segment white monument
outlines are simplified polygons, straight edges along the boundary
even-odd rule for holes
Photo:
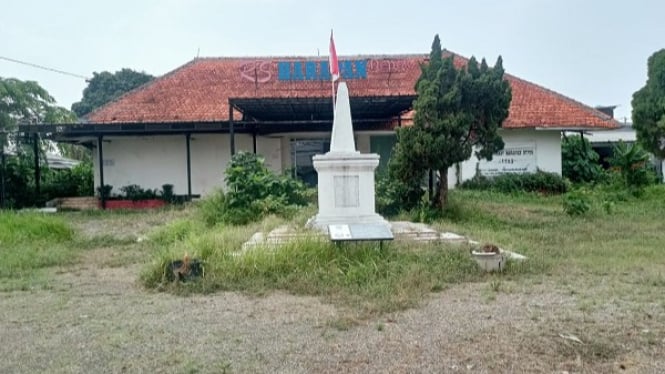
[[[348,90],[345,83],[341,82],[338,87],[337,97],[332,132],[330,151],[322,155],[314,155],[313,160],[313,165],[318,174],[318,214],[310,220],[309,225],[327,232],[329,225],[384,225],[389,229],[390,225],[384,218],[375,212],[375,187],[374,172],[379,163],[379,154],[361,154],[356,150],[353,131]]]

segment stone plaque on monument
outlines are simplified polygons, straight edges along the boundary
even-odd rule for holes
[[[348,240],[352,239],[351,231],[349,226],[344,224],[337,225],[328,225],[330,240]]]
[[[377,240],[381,241],[386,240],[393,240],[394,238],[389,226],[382,224],[336,224],[328,226],[328,232],[331,240],[336,241],[356,241]]]
[[[335,207],[359,207],[359,176],[333,176],[334,183],[335,203]]]

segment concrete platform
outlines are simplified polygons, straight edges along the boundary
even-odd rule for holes
[[[479,242],[470,239],[458,234],[450,232],[440,232],[425,224],[406,221],[395,221],[390,223],[392,232],[396,241],[431,242],[436,242],[462,244],[469,244],[473,246],[480,246]],[[300,229],[287,225],[283,225],[274,229],[267,233],[261,232],[255,233],[248,241],[243,244],[239,254],[257,247],[268,248],[275,247],[292,241],[306,239],[318,239],[327,241],[330,237],[318,230],[312,229],[306,230]],[[523,255],[499,248],[501,252],[511,259],[521,261],[527,259]]]

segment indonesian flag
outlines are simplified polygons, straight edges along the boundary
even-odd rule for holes
[[[340,78],[339,67],[337,55],[333,37],[333,33],[331,29],[330,43],[329,48],[329,67],[333,82]]]

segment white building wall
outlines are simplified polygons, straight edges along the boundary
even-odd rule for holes
[[[224,186],[224,171],[231,159],[230,148],[230,139],[228,134],[193,134],[191,146],[192,181],[192,194],[207,195],[215,189]],[[279,138],[271,138],[257,135],[256,143],[257,153],[265,157],[266,166],[277,173],[281,172],[282,162],[281,144]],[[253,143],[252,136],[248,134],[235,134],[235,145],[236,151],[253,152]]]
[[[261,137],[257,136],[257,154],[261,155],[265,158],[266,166],[271,170],[276,173],[281,173],[283,169],[282,166],[283,163],[282,160],[281,138],[265,137]]]
[[[113,193],[120,193],[120,187],[132,184],[138,184],[143,188],[160,189],[163,184],[173,184],[176,194],[187,194],[186,141],[184,135],[170,135],[168,136],[112,137],[105,138],[103,146],[104,158],[104,175],[105,183],[114,186]],[[193,194],[205,195],[224,185],[224,172],[230,159],[230,142],[228,134],[192,134],[190,142],[192,190]],[[540,131],[532,129],[523,130],[500,130],[506,148],[532,146],[535,150],[536,169],[561,174],[561,136],[559,131]],[[290,167],[290,135],[285,134],[281,136],[269,137],[257,136],[257,153],[265,157],[267,167],[278,173]],[[473,155],[471,159],[460,164],[459,177],[454,167],[450,168],[448,177],[450,189],[459,182],[472,178],[476,172],[477,158]],[[248,134],[235,134],[236,151],[253,152],[252,136]],[[357,149],[363,153],[369,153],[370,134],[356,134]],[[95,176],[95,187],[99,186],[99,160],[94,156]]]
[[[291,138],[286,136],[280,137],[281,157],[282,170],[286,170],[292,168],[291,151],[291,146],[290,144]]]
[[[95,196],[99,195],[97,191],[97,190],[100,185],[100,181],[99,154],[97,146],[95,145],[92,149],[93,156],[92,157],[93,170],[94,192]],[[109,184],[106,182],[105,180],[105,184]]]
[[[104,139],[103,147],[104,167],[104,183],[114,186],[113,193],[120,193],[120,188],[130,184],[137,184],[143,188],[160,189],[163,184],[173,184],[175,194],[187,194],[186,140],[184,135],[170,135],[168,136],[121,137],[109,137]],[[229,134],[192,134],[190,146],[192,194],[205,195],[224,184],[224,171],[231,159]],[[267,167],[276,172],[281,172],[282,164],[281,139],[257,136],[257,152],[265,157]],[[252,136],[247,134],[235,134],[236,151],[253,152]],[[95,174],[95,186],[99,186],[99,162],[95,156],[94,160]]]
[[[103,146],[104,183],[113,186],[112,193],[119,194],[121,187],[132,184],[137,184],[143,188],[160,189],[163,184],[173,184],[175,192],[179,194],[186,193],[187,186],[186,179],[186,149],[185,136],[171,136],[111,137],[104,137]],[[95,156],[95,187],[99,186],[99,160]]]
[[[520,147],[533,147],[535,151],[534,159],[535,165],[534,169],[561,174],[562,170],[561,162],[561,136],[560,131],[539,130],[531,129],[513,129],[509,130],[501,128],[500,133],[505,145],[504,149]],[[460,164],[460,169],[459,182],[456,175],[454,167],[450,169],[448,175],[450,188],[454,186],[458,183],[472,178],[476,173],[476,168],[479,162],[486,163],[486,161],[479,161],[474,154],[470,159]]]

